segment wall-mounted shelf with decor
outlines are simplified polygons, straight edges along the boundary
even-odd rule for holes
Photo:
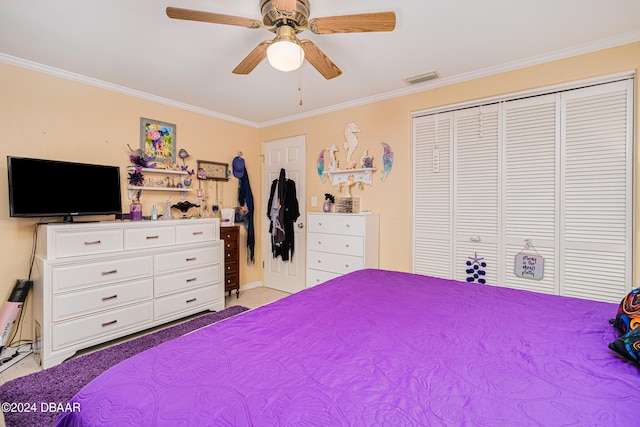
[[[357,183],[362,183],[372,185],[372,173],[377,169],[373,168],[360,168],[358,169],[337,170],[324,172],[324,174],[328,175],[331,181],[332,186],[336,187],[342,184],[346,184],[346,195],[350,196],[350,186]],[[353,180],[351,183],[348,179],[353,175]]]
[[[189,175],[187,171],[165,169],[147,168],[140,168],[143,175],[148,173],[160,175],[164,174],[166,179],[171,179],[176,175],[178,179],[178,184],[182,187],[168,187],[163,184],[158,184],[157,180],[151,181],[152,185],[136,186],[128,185],[127,187],[129,199],[135,199],[138,192],[143,191],[156,191],[181,192],[181,198],[186,198],[187,193],[196,191],[195,190],[185,185],[185,180],[194,179],[192,178],[185,178]],[[130,166],[126,168],[128,172],[134,171],[136,167]]]

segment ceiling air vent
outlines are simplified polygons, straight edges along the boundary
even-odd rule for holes
[[[430,72],[405,78],[403,80],[408,83],[408,84],[413,85],[436,79],[440,76],[439,75],[436,71],[431,71],[433,72]]]

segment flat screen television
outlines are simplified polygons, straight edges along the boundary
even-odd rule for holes
[[[30,158],[7,156],[10,217],[63,217],[63,222],[72,222],[75,216],[120,214],[122,211],[120,167],[112,166]]]

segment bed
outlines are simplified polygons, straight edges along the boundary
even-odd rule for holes
[[[70,410],[59,417],[57,426],[244,426],[317,425],[328,426],[565,426],[636,426],[640,395],[640,368],[607,348],[620,335],[609,323],[619,305],[389,271],[369,269],[351,273],[262,307],[248,311],[143,352],[112,367],[83,388],[70,402]]]

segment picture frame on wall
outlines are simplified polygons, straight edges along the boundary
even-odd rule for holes
[[[140,117],[140,139],[141,149],[146,156],[154,157],[156,162],[168,162],[175,163],[176,159],[176,125],[152,119]]]
[[[197,175],[198,179],[205,180],[224,181],[228,181],[230,173],[229,172],[229,167],[228,163],[224,163],[200,160],[197,160]]]

